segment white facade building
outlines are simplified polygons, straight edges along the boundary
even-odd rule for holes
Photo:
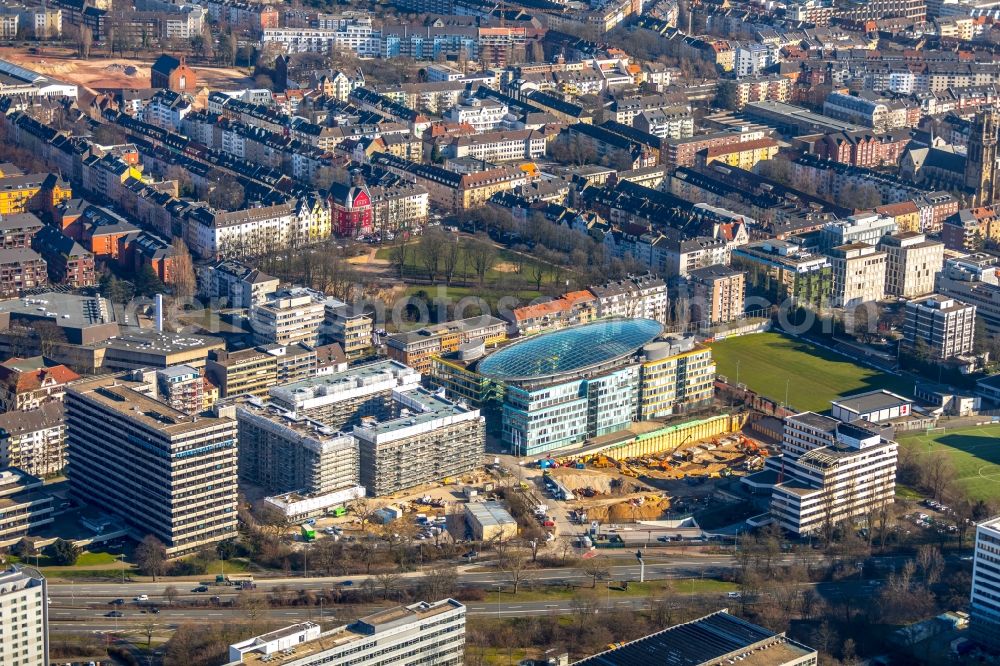
[[[466,95],[459,104],[449,110],[444,116],[445,121],[469,124],[479,133],[492,132],[502,128],[509,109],[507,105],[491,99],[481,99]]]
[[[744,478],[743,482],[752,487],[771,489],[770,509],[772,517],[782,529],[800,535],[826,531],[845,521],[856,519],[894,501],[897,452],[897,444],[858,424],[846,423],[810,411],[785,418],[781,457],[768,458],[765,471]]]
[[[446,599],[438,602],[422,602],[383,610],[327,632],[321,632],[319,625],[309,622],[294,625],[231,645],[229,649],[230,664],[285,666],[359,666],[383,664],[419,664],[429,666],[458,666],[464,662],[466,607],[458,601]]]
[[[13,567],[5,571],[0,571],[0,666],[49,666],[47,584],[43,576],[35,569]]]
[[[993,650],[1000,650],[1000,516],[977,525],[970,607],[970,629],[974,638]]]

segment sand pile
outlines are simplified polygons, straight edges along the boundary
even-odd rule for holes
[[[641,520],[656,520],[662,518],[671,505],[669,499],[663,498],[661,499],[647,499],[640,505],[627,501],[604,506],[589,507],[587,510],[588,520],[598,520],[602,522],[617,523],[628,523]]]
[[[645,487],[627,478],[620,479],[621,486],[613,487],[611,482],[617,478],[605,472],[585,469],[561,468],[554,468],[549,471],[551,476],[560,483],[574,493],[589,488],[601,495],[620,494],[634,492],[641,492]]]

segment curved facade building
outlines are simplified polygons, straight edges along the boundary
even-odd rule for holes
[[[634,420],[661,418],[712,402],[715,367],[709,348],[695,344],[693,338],[662,337],[662,324],[650,319],[617,319],[583,325],[533,337],[511,345],[480,361],[476,372],[505,386],[502,414],[502,440],[515,455],[533,455],[578,444],[586,440],[626,429]]]

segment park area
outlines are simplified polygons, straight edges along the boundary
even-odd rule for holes
[[[947,453],[955,471],[955,480],[972,500],[1000,500],[1000,424],[952,430],[933,429],[929,432],[921,431],[917,433],[898,435],[899,446],[906,448],[919,457],[927,457],[939,451]]]
[[[855,363],[851,359],[803,340],[774,332],[769,332],[732,338],[711,344],[718,372],[730,381],[744,383],[749,389],[778,402],[783,402],[787,393],[787,402],[793,410],[825,412],[830,409],[830,401],[844,395],[879,389],[885,389],[905,395],[912,395],[912,381]]]

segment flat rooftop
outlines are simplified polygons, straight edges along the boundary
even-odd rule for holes
[[[472,410],[425,388],[417,387],[395,392],[393,397],[399,397],[402,411],[399,417],[382,421],[362,420],[362,425],[355,427],[354,434],[362,439],[369,439],[407,429],[432,423],[439,420],[474,413],[478,416],[478,410]]]
[[[109,301],[103,298],[53,292],[47,292],[38,295],[0,301],[0,313],[18,314],[43,319],[52,319],[59,327],[82,328],[115,322],[114,313]]]
[[[419,372],[395,360],[383,360],[352,367],[345,371],[312,377],[283,386],[273,387],[270,391],[272,397],[288,405],[301,401],[339,393],[352,389],[372,385],[393,379],[412,377],[419,379]]]
[[[423,621],[450,611],[463,610],[465,606],[452,598],[432,603],[421,602],[407,606],[400,606],[384,610],[359,619],[355,622],[323,633],[311,640],[296,644],[292,653],[287,655],[280,651],[271,653],[270,658],[265,660],[263,652],[249,651],[244,653],[241,664],[269,664],[273,666],[285,662],[299,662],[314,655],[355,642],[368,641],[372,635],[406,624]],[[309,623],[301,623],[257,637],[256,642],[263,646],[266,641],[293,635],[306,629]]]
[[[140,353],[169,354],[200,349],[224,348],[225,343],[222,339],[206,336],[173,333],[148,329],[130,329],[117,336],[104,341],[101,345],[109,348]]]
[[[105,375],[94,379],[78,382],[68,387],[68,392],[77,394],[98,403],[105,408],[118,413],[124,419],[129,419],[150,429],[162,432],[167,437],[179,436],[192,432],[211,428],[220,422],[231,420],[212,417],[188,415],[142,393],[146,385],[141,382],[128,381],[119,376]]]
[[[841,397],[830,402],[833,405],[861,413],[880,410],[907,404],[912,404],[912,400],[885,390],[874,391]]]

